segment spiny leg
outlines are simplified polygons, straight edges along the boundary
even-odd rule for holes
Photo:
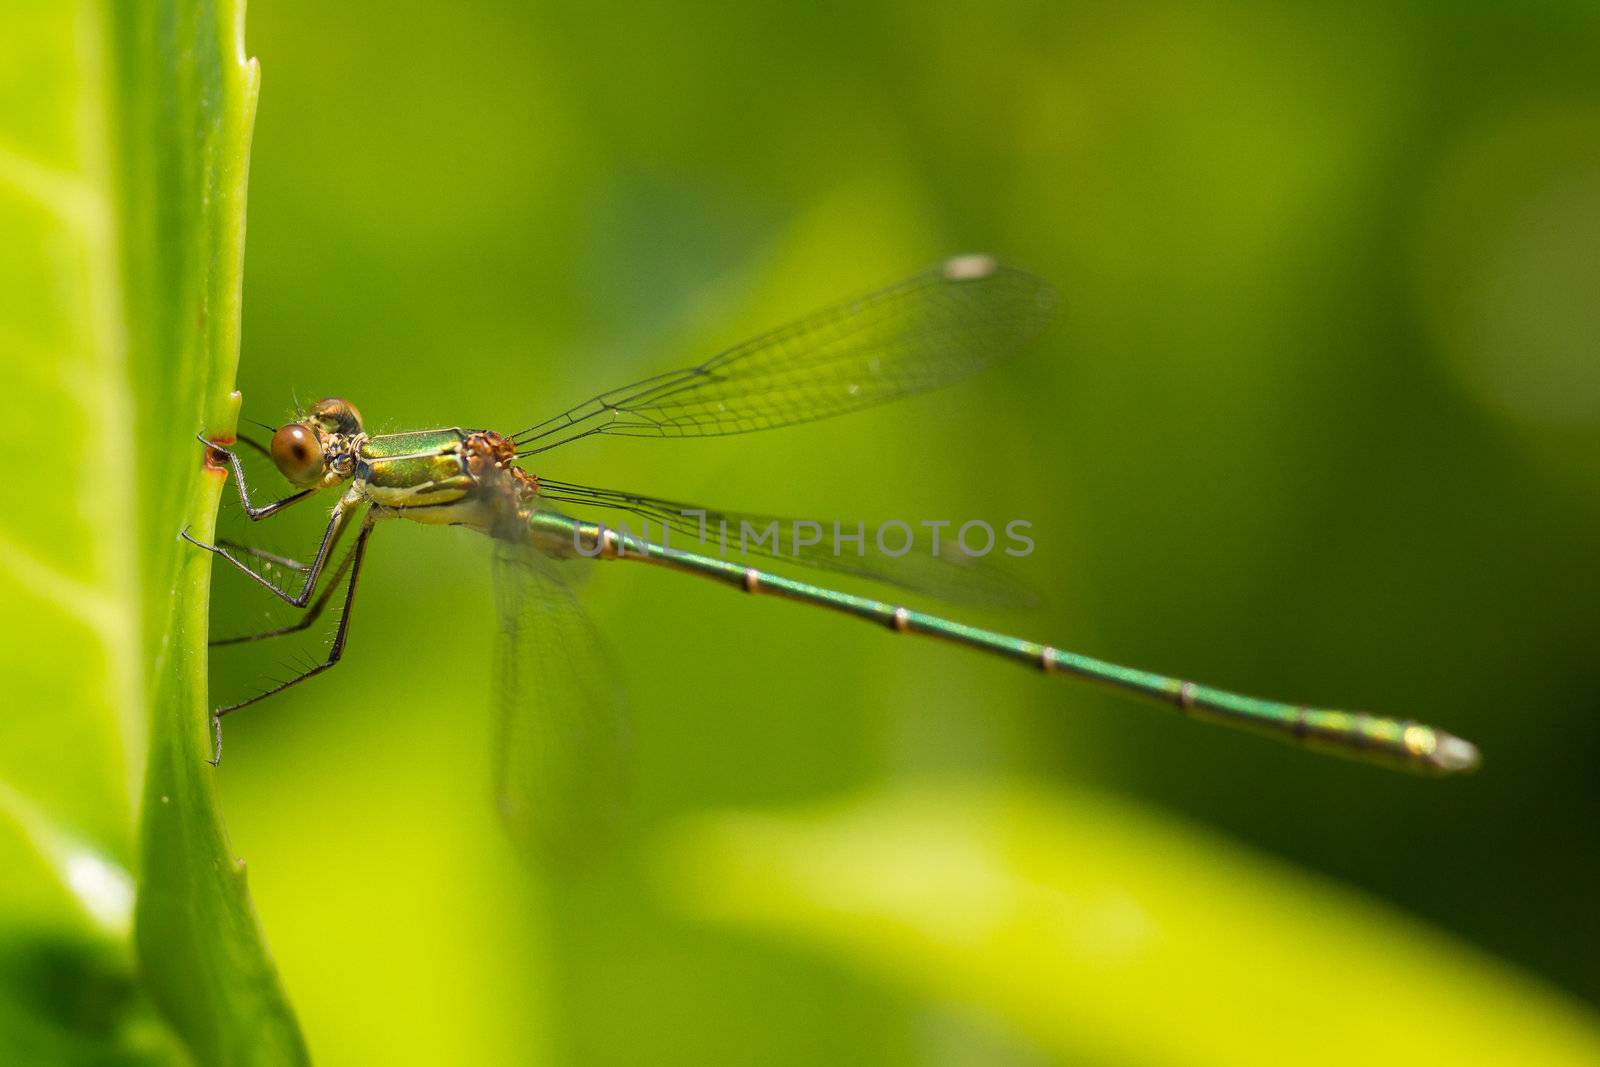
[[[309,571],[310,565],[289,557],[283,556],[233,540],[219,538],[214,543],[219,547],[226,548],[234,552],[248,555],[265,563],[276,565],[304,574]]]
[[[285,556],[229,539],[218,538],[214,543],[216,547],[252,557],[265,563],[280,566],[304,575],[310,572],[311,565],[290,557]],[[348,564],[348,553],[339,570],[330,580],[330,584],[337,584],[339,575]],[[342,526],[334,541],[335,549],[349,526]],[[229,639],[226,643],[244,639]]]
[[[365,519],[347,561],[350,565],[350,574],[346,589],[341,617],[327,656],[323,662],[248,699],[215,710],[212,715],[214,750],[210,762],[214,767],[220,763],[222,744],[221,720],[224,716],[260,702],[329,669],[341,659],[347,638],[351,610],[368,539],[374,526],[374,520],[370,514]]]
[[[321,593],[297,622],[281,627],[244,635],[212,639],[208,642],[211,647],[217,647],[265,640],[303,631],[311,626],[325,609],[345,572],[351,567],[354,554],[353,548],[342,559],[324,585]]]
[[[222,455],[230,464],[237,489],[245,512],[254,522],[266,518],[308,497],[317,491],[315,487],[301,490],[281,499],[259,507],[252,505],[248,490],[242,463],[235,451],[208,440],[202,433],[196,436],[212,452]],[[264,453],[271,454],[266,448],[253,440],[242,436],[239,440]]]
[[[350,512],[359,504],[359,500],[347,496],[335,507],[314,560],[306,571],[302,590],[296,595],[291,595],[278,587],[273,581],[247,564],[226,547],[200,541],[189,534],[186,527],[180,535],[189,542],[226,560],[242,572],[295,608],[305,608],[310,600],[321,572]]]

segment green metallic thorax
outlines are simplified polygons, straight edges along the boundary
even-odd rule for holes
[[[471,472],[465,444],[474,432],[453,428],[368,437],[356,448],[355,480],[375,507],[414,521],[432,524],[464,524],[483,527],[489,523],[488,507],[490,494],[483,492],[481,480]]]

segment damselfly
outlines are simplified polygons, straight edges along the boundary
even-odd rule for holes
[[[217,554],[306,615],[293,625],[215,644],[257,640],[305,629],[343,584],[343,609],[324,661],[258,695],[213,712],[214,761],[221,756],[221,718],[332,668],[344,652],[358,582],[371,534],[385,518],[468,526],[493,538],[500,626],[495,663],[501,720],[496,774],[503,812],[512,823],[546,840],[564,838],[619,787],[623,730],[595,633],[553,562],[576,556],[637,561],[711,579],[737,589],[826,607],[907,634],[926,635],[1171,705],[1189,716],[1255,730],[1335,752],[1425,772],[1446,773],[1475,768],[1479,755],[1471,743],[1419,722],[1247,697],[1179,678],[1158,675],[956,622],[890,601],[849,594],[733,561],[701,543],[692,551],[673,546],[669,535],[768,519],[542,478],[518,462],[596,434],[665,438],[738,434],[827,418],[945,386],[1016,350],[1040,331],[1053,312],[1054,292],[1040,279],[984,256],[962,256],[864,297],[825,310],[691,366],[608,392],[514,434],[454,428],[370,436],[352,403],[326,398],[274,433],[269,446],[240,439],[267,454],[296,491],[264,506],[253,505],[239,456],[224,444],[205,440],[214,463],[230,465],[246,514],[258,521],[325,490],[342,490],[312,561],[304,564],[239,544],[191,542]],[[959,578],[971,575],[956,549],[917,568],[899,560],[797,544],[782,559],[918,591],[951,587],[928,569]],[[565,513],[569,506],[590,506],[659,523],[663,537],[650,539]],[[299,574],[299,590],[285,589],[268,573],[277,566]],[[342,534],[354,529],[356,541],[338,564],[328,568]]]

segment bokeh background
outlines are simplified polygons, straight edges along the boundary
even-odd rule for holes
[[[630,697],[637,807],[657,830],[700,811],[812,804],[926,779],[1060,783],[1192,826],[1394,904],[1583,1002],[1600,1000],[1600,926],[1595,923],[1600,686],[1600,19],[1592,5],[983,3],[644,5],[253,1],[246,39],[263,68],[251,185],[241,381],[247,415],[276,424],[300,401],[342,394],[380,431],[450,423],[516,429],[610,386],[703,357],[760,330],[958,251],[989,250],[1052,279],[1066,296],[1059,324],[1024,356],[953,391],[827,424],[721,442],[594,441],[551,454],[537,470],[565,479],[749,509],[855,518],[1031,520],[1039,549],[1015,569],[1044,598],[1037,609],[967,616],[1107,658],[1268,696],[1413,714],[1478,741],[1486,767],[1468,780],[1415,780],[1213,729],[996,662],[652,570],[594,574],[583,591]],[[486,543],[466,532],[395,525],[375,537],[347,661],[331,674],[229,722],[224,807],[272,947],[314,1053],[325,1062],[525,1062],[550,1049],[582,1062],[1039,1062],[1040,1052],[998,1023],[932,1005],[810,946],[698,921],[667,902],[647,874],[548,882],[518,862],[488,804],[493,607]],[[253,629],[268,615],[255,590],[218,573],[217,631]],[[248,692],[286,655],[216,654],[216,697]],[[318,517],[304,514],[263,535],[271,548],[303,552]],[[1332,973],[1301,979],[1359,1001]]]

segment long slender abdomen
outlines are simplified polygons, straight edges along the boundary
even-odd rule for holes
[[[713,579],[751,594],[770,595],[817,605],[884,625],[897,633],[926,635],[1007,658],[1049,673],[1066,674],[1174,707],[1188,716],[1296,742],[1319,750],[1425,773],[1445,774],[1475,769],[1480,759],[1476,748],[1469,742],[1422,723],[1359,712],[1317,708],[1255,698],[1185,680],[1110,663],[1036,642],[964,624],[895,604],[836,591],[721,559],[673,550],[642,539],[625,538],[613,530],[550,512],[535,517],[530,529],[539,538],[563,540],[574,553],[607,559],[634,560]]]

